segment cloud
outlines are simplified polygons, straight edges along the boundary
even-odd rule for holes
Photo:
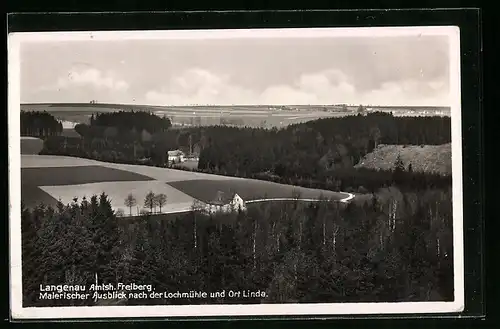
[[[223,105],[246,104],[267,104],[271,105],[288,104],[315,104],[331,102],[336,99],[342,99],[354,93],[354,87],[346,81],[346,77],[339,71],[331,70],[314,74],[303,75],[289,85],[282,84],[269,86],[260,92],[237,85],[232,82],[229,75],[218,75],[207,70],[196,68],[187,70],[182,74],[172,79],[160,90],[152,90],[146,93],[146,100],[157,105],[169,104],[173,105],[196,104],[214,104]]]
[[[74,68],[58,78],[54,84],[36,90],[34,94],[36,98],[51,101],[78,101],[86,102],[90,99],[96,99],[101,102],[126,103],[138,103],[154,105],[191,105],[195,104],[226,105],[285,105],[330,104],[398,105],[413,106],[423,105],[436,106],[450,106],[448,83],[443,79],[425,80],[423,76],[411,79],[387,81],[374,88],[367,90],[358,86],[359,82],[339,69],[331,69],[298,75],[288,83],[275,83],[255,89],[236,83],[233,76],[197,67],[185,70],[165,81],[160,88],[147,90],[138,82],[130,85],[111,71],[102,72],[96,68]]]
[[[378,88],[365,93],[362,98],[363,100],[363,104],[382,105],[399,105],[416,106],[420,105],[439,106],[450,106],[451,100],[449,90],[444,82],[439,80],[433,80],[429,82],[424,82],[413,79],[406,79],[408,80],[393,81],[384,83]]]
[[[34,98],[38,102],[88,102],[91,100],[97,100],[100,102],[123,103],[130,103],[133,98],[129,97],[131,86],[124,80],[120,78],[111,71],[104,72],[97,69],[88,67],[80,68],[74,66],[72,68],[59,74],[59,77],[47,84],[27,89],[22,91],[23,102],[31,102]],[[46,78],[39,83],[47,83]]]
[[[294,105],[309,104],[337,104],[341,103],[354,104],[393,105],[405,105],[409,106],[426,105],[444,106],[449,105],[448,92],[443,81],[432,81],[408,80],[385,82],[377,88],[367,91],[358,91],[354,83],[343,71],[336,69],[326,70],[309,74],[303,74],[288,84],[271,85],[259,91],[237,85],[231,79],[229,75],[219,74],[200,68],[193,68],[186,71],[167,82],[161,89],[148,91],[145,96],[146,103],[157,105],[217,104],[215,105],[254,104],[279,105],[288,104]]]
[[[105,89],[113,91],[125,91],[129,88],[129,84],[125,81],[117,78],[110,72],[104,73],[97,69],[93,68],[87,68],[83,69],[72,69],[63,77],[59,77],[55,86],[51,88],[62,89],[69,89],[73,87],[89,86],[98,89]]]
[[[164,87],[159,90],[151,90],[146,93],[146,100],[148,103],[160,105],[166,104],[173,105],[200,104],[211,104],[226,105],[251,102],[251,99],[256,95],[250,90],[236,85],[231,82],[228,75],[218,75],[206,70],[198,68],[194,68],[185,71],[181,74],[171,79]]]

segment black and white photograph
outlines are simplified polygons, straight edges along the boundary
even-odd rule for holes
[[[450,26],[432,27],[403,27],[62,32],[27,32],[8,35],[10,231],[11,297],[13,318],[89,318],[320,315],[429,313],[460,312],[464,306],[463,231],[459,28]]]

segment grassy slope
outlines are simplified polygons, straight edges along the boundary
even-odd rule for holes
[[[70,167],[55,167],[33,168],[22,168],[21,179],[23,185],[40,186],[72,185],[99,182],[132,181],[148,181],[153,180],[152,178],[142,175],[126,171],[99,166],[74,166]]]
[[[108,197],[114,210],[122,209],[127,213],[131,210],[126,206],[124,201],[130,192],[137,200],[137,205],[132,208],[133,214],[137,214],[146,207],[144,204],[145,197],[150,191],[156,194],[164,193],[167,198],[167,203],[162,206],[162,212],[175,212],[189,210],[193,204],[193,198],[170,186],[160,181],[116,181],[114,182],[105,182],[76,185],[58,186],[45,186],[40,188],[55,198],[61,198],[62,203],[71,203],[76,196],[80,200],[84,197],[88,198],[93,195],[100,195],[103,191]]]
[[[43,148],[43,142],[41,139],[32,137],[21,137],[20,148],[21,146],[21,154],[38,154]]]
[[[323,196],[328,198],[339,199],[347,197],[347,195],[341,193],[311,189],[263,181],[247,179],[237,179],[233,180],[196,180],[171,182],[168,184],[196,199],[206,202],[214,199],[218,191],[229,193],[236,192],[245,200],[251,200],[265,198],[292,198],[295,191],[300,193],[300,198],[310,198],[315,199]]]
[[[399,153],[402,160],[406,167],[411,163],[414,171],[429,172],[434,172],[451,174],[451,144],[444,144],[442,145],[424,145],[424,147],[412,145],[408,146],[398,145],[379,145],[375,150],[364,157],[355,167],[359,168],[380,169],[389,170],[393,168]]]

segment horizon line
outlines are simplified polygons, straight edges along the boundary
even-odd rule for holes
[[[451,108],[451,105],[385,105],[377,105],[355,104],[338,103],[336,104],[243,104],[245,103],[237,104],[195,104],[173,105],[157,105],[149,104],[127,103],[110,103],[106,102],[100,103],[70,102],[21,102],[20,105],[86,105],[92,107],[96,107],[109,105],[120,106],[131,106],[164,107],[168,108],[175,107],[214,107],[249,106],[253,107],[264,106],[272,107],[287,106],[313,106],[322,107],[335,106],[339,107],[344,106],[353,107],[357,107],[361,106],[371,108],[392,108],[396,107],[419,108],[425,107],[444,108]]]

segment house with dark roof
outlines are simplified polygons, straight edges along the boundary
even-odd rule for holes
[[[236,193],[227,193],[220,191],[218,191],[214,199],[210,201],[206,202],[206,206],[205,210],[209,213],[223,212],[244,211],[246,210],[246,205],[244,200]]]

